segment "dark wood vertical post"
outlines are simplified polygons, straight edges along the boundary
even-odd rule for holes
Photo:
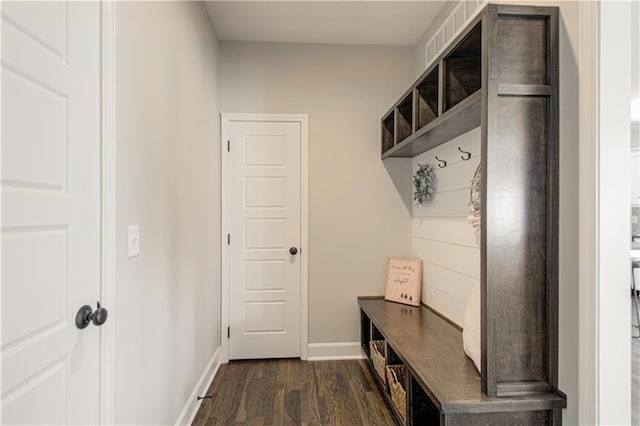
[[[482,144],[483,162],[482,283],[483,389],[489,396],[510,396],[553,391],[557,386],[558,269],[558,107],[557,8],[489,5],[484,12],[483,45],[484,49],[483,76]]]

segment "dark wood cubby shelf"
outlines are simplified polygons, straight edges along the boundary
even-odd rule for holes
[[[478,17],[469,28],[461,33],[454,42],[418,79],[382,119],[383,135],[382,158],[395,157],[414,157],[481,125],[481,48],[482,22]],[[397,128],[395,135],[385,131],[389,122],[395,115]]]
[[[409,369],[408,393],[414,404],[407,422],[419,425],[439,416],[441,424],[484,424],[557,425],[562,423],[561,410],[567,403],[558,387],[558,284],[559,68],[558,7],[518,6],[488,3],[459,33],[383,117],[382,157],[414,157],[480,126],[482,172],[480,261],[482,374],[478,374],[463,354],[460,333],[426,309],[398,308],[380,301],[361,301],[364,328],[370,323]],[[416,401],[421,401],[422,411],[415,409]],[[414,313],[413,319],[404,315],[405,311]],[[446,363],[448,356],[458,361]]]
[[[443,110],[447,111],[454,107],[469,96],[481,89],[481,23],[477,23],[460,42],[456,44],[449,54],[443,59],[444,79],[444,101]]]
[[[464,354],[460,330],[427,307],[413,307],[385,301],[382,296],[374,297],[358,297],[361,319],[361,342],[363,350],[369,355],[369,339],[385,340],[387,349],[387,365],[402,364],[408,371],[406,383],[407,391],[407,403],[406,424],[417,425],[521,424],[528,425],[553,424],[552,419],[558,416],[561,409],[566,407],[566,399],[560,392],[508,397],[488,397],[481,390],[481,378],[470,359]],[[369,360],[376,382],[391,407],[398,424],[405,424],[392,401],[386,384],[379,379]],[[505,419],[513,419],[513,423],[505,423]]]
[[[410,136],[413,132],[413,97],[411,93],[403,99],[400,103],[397,108],[397,121],[396,119],[397,127],[397,140],[401,141],[405,139]]]
[[[416,86],[416,121],[416,132],[438,117],[438,92],[439,78],[438,67],[429,72],[425,78]]]
[[[393,111],[382,119],[382,149],[383,153],[393,148],[394,146],[395,122],[394,117],[394,113]]]
[[[481,92],[477,91],[452,108],[441,116],[435,119],[401,142],[382,153],[382,158],[395,157],[414,157],[438,146],[445,142],[465,133],[481,125]]]

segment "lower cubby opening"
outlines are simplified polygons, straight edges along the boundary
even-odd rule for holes
[[[386,365],[386,342],[383,340],[370,340],[370,359],[374,370],[381,382],[384,384],[386,383],[386,373],[385,369]]]
[[[438,409],[420,385],[412,375],[410,378],[410,399],[409,408],[410,424],[417,425],[440,425],[440,413]]]
[[[386,374],[387,388],[392,404],[397,412],[406,424],[407,416],[407,404],[408,372],[403,362],[391,345],[387,343],[386,356]]]
[[[363,350],[368,357],[370,357],[370,345],[369,343],[371,339],[371,321],[363,311],[360,311],[361,321],[361,345]]]
[[[406,368],[402,363],[397,365],[387,365],[386,369],[387,377],[388,389],[392,404],[397,412],[406,424],[407,418],[407,404],[408,372]]]
[[[371,326],[370,331],[371,329],[370,334],[371,340],[385,340],[384,337],[380,331],[378,330],[373,322],[370,323]]]
[[[403,364],[402,360],[400,358],[395,351],[391,345],[387,344],[387,356],[386,363],[389,365],[396,365]]]

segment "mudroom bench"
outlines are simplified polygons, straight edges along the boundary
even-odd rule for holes
[[[560,391],[505,397],[488,397],[482,392],[481,377],[470,359],[464,354],[461,330],[425,306],[413,307],[386,301],[381,297],[358,297],[361,319],[361,343],[376,382],[390,406],[398,425],[552,425],[561,424],[561,410],[566,407],[566,398]]]

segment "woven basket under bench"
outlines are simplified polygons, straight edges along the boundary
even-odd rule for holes
[[[374,367],[374,369],[383,383],[386,383],[385,364],[385,359],[386,353],[384,340],[370,340],[370,357]]]
[[[397,410],[406,422],[407,406],[407,394],[405,389],[406,383],[406,367],[403,365],[390,365],[386,367],[387,379],[392,400]]]

